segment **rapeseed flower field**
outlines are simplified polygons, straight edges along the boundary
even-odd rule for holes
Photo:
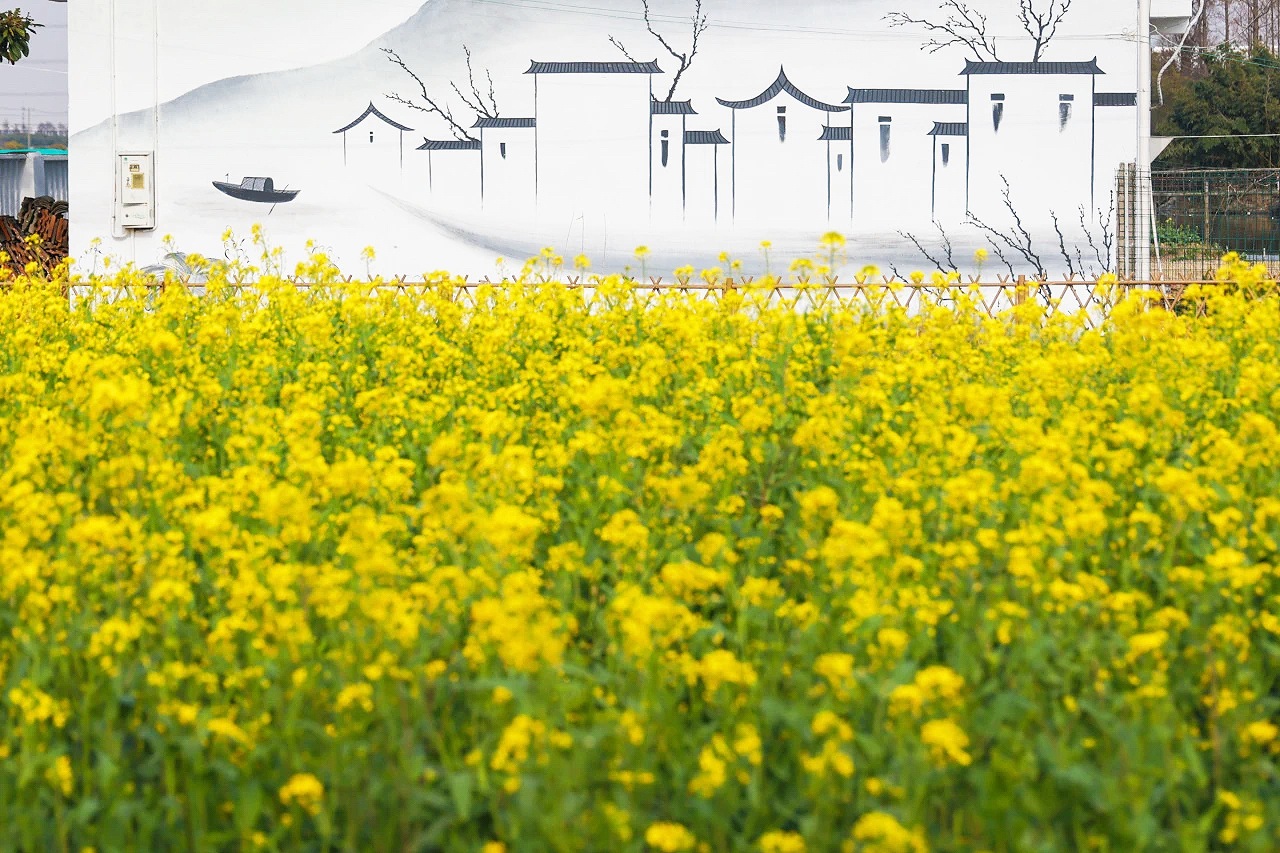
[[[1032,301],[993,319],[960,289],[949,304],[911,312],[820,303],[803,310],[751,288],[705,296],[653,293],[607,278],[591,294],[552,285],[478,288],[465,300],[447,279],[403,292],[343,284],[317,259],[307,292],[269,277],[243,290],[215,270],[203,295],[126,289],[131,273],[100,281],[68,306],[63,281],[9,280],[0,300],[0,848],[8,850],[697,851],[1265,851],[1280,848],[1280,301],[1259,273],[1232,258],[1200,315],[1170,313],[1131,293],[1098,329]]]

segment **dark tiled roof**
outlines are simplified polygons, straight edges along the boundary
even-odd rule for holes
[[[332,132],[335,134],[345,133],[360,124],[366,118],[372,115],[380,119],[389,125],[401,131],[412,131],[412,128],[403,125],[391,119],[376,108],[374,104],[370,102],[366,110],[357,118],[345,126]]]
[[[720,104],[731,109],[748,109],[760,106],[772,100],[780,94],[785,92],[798,101],[814,109],[826,112],[848,112],[851,107],[833,105],[822,102],[808,95],[796,87],[788,79],[784,69],[782,69],[776,81],[763,92],[754,98],[742,101],[730,101],[722,99],[716,99]]]
[[[858,89],[850,88],[849,93],[844,102],[850,104],[866,103],[879,104],[966,104],[966,90],[914,89]]]
[[[432,140],[428,139],[416,150],[425,151],[469,151],[473,150],[477,151],[481,149],[481,143],[478,141],[466,140]]]
[[[728,140],[723,135],[719,129],[708,131],[702,130],[686,131],[684,141],[686,145],[715,145],[728,144]]]
[[[485,129],[510,128],[534,128],[536,125],[536,120],[532,118],[492,118],[482,117],[477,120],[472,128]]]
[[[852,141],[852,131],[851,127],[840,127],[824,126],[823,132],[819,141]]]
[[[1105,73],[1099,68],[1096,58],[1085,62],[978,62],[966,59],[966,68],[960,75],[1100,75]]]
[[[968,127],[967,123],[961,122],[935,122],[933,128],[928,135],[933,136],[964,137],[968,135]]]
[[[696,111],[691,107],[691,101],[657,101],[656,99],[651,102],[651,113],[654,115],[697,115]]]
[[[662,72],[656,60],[651,62],[543,62],[533,61],[526,74],[660,74]]]
[[[1137,97],[1136,93],[1095,93],[1094,100],[1094,105],[1100,107],[1132,107],[1137,105]]]

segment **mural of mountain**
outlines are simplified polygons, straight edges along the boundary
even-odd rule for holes
[[[195,90],[159,107],[118,117],[116,145],[158,151],[159,231],[177,235],[182,248],[209,253],[208,236],[264,219],[264,209],[216,192],[211,182],[236,183],[245,175],[271,175],[277,186],[307,189],[264,221],[273,240],[294,247],[313,237],[348,263],[369,243],[400,273],[440,267],[488,273],[496,254],[518,259],[551,244],[567,254],[586,253],[602,267],[622,267],[639,243],[654,248],[653,266],[689,260],[711,264],[722,249],[751,260],[761,239],[772,239],[780,255],[811,250],[825,229],[852,233],[851,260],[884,263],[916,254],[904,232],[932,233],[940,192],[962,213],[967,185],[953,175],[971,158],[963,140],[970,104],[959,99],[969,81],[964,50],[923,53],[920,33],[887,27],[883,16],[905,4],[888,0],[813,0],[784,4],[754,0],[707,0],[710,27],[671,104],[665,102],[676,62],[645,30],[638,0],[594,0],[590,3],[504,0],[429,0],[409,20],[344,59],[298,70],[225,79]],[[1128,137],[1110,139],[1133,121],[1124,99],[1133,89],[1133,53],[1126,41],[1095,34],[1122,31],[1129,17],[1108,0],[1080,0],[1076,33],[1065,35],[1046,57],[1085,76],[1025,74],[1010,63],[983,71],[983,99],[1013,88],[1045,102],[1043,128],[1014,112],[999,132],[1042,140],[1021,165],[1016,192],[1027,220],[1045,219],[1064,182],[1076,183],[1060,216],[1074,223],[1081,197],[1094,209],[1107,206],[1078,183],[1101,185],[1125,154]],[[75,178],[77,205],[73,241],[82,247],[111,217],[110,185],[100,179]],[[389,60],[383,48],[396,51],[435,97],[452,103],[458,127],[387,97],[394,92],[416,99],[418,84]],[[463,45],[470,47],[479,96],[487,97],[492,74],[494,111],[480,128],[451,87],[471,95]],[[654,2],[655,24],[677,44],[688,35],[689,0]],[[76,159],[109,158],[112,128],[108,122],[73,137]],[[1067,133],[1085,133],[1070,145],[1091,147],[1090,171],[1064,167]],[[958,252],[988,242],[980,231],[956,227],[952,236]],[[1097,109],[1096,91],[1119,98],[1109,109]],[[1000,173],[988,169],[982,191],[991,191]],[[878,160],[897,169],[869,177]],[[916,2],[922,15],[935,4]]]

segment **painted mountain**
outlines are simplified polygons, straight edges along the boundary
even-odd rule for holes
[[[1058,252],[1055,218],[1071,251],[1089,253],[1110,212],[1114,169],[1133,152],[1135,58],[1130,11],[1108,0],[1078,0],[1039,60],[1005,0],[983,0],[999,60],[958,46],[930,53],[920,27],[891,27],[885,16],[897,9],[922,19],[938,14],[934,0],[809,0],[783,4],[761,0],[705,0],[706,28],[691,51],[693,0],[654,1],[650,21],[684,63],[646,29],[639,0],[429,0],[410,20],[344,59],[300,70],[223,79],[150,110],[126,114],[73,137],[74,243],[81,247],[107,230],[111,215],[111,150],[156,150],[159,215],[156,233],[113,244],[131,260],[150,263],[166,233],[184,250],[214,253],[221,230],[263,222],[271,239],[294,252],[310,237],[353,268],[362,246],[374,244],[387,271],[415,274],[434,267],[491,275],[496,255],[520,260],[546,246],[591,257],[599,270],[632,264],[636,245],[650,246],[654,270],[685,262],[711,266],[722,250],[754,263],[762,238],[775,243],[777,258],[811,251],[827,230],[850,235],[849,263],[928,267],[910,238],[966,256],[994,239],[973,221],[1004,232],[1017,212],[1046,254]],[[211,186],[266,175],[295,199],[275,206],[230,197]],[[412,108],[392,95],[426,106],[423,91],[452,117]],[[384,49],[394,50],[418,80],[396,65]],[[228,39],[243,35],[243,26],[228,24]],[[306,39],[305,19],[289,37]],[[672,93],[675,71],[689,65]]]

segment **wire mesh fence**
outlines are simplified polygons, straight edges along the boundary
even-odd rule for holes
[[[1236,251],[1251,262],[1265,264],[1272,275],[1280,274],[1280,169],[1154,171],[1140,174],[1129,168],[1119,171],[1116,194],[1119,228],[1118,272],[1125,277],[1142,273],[1138,256],[1141,230],[1145,224],[1152,234],[1150,273],[1165,279],[1211,279],[1224,254]]]

